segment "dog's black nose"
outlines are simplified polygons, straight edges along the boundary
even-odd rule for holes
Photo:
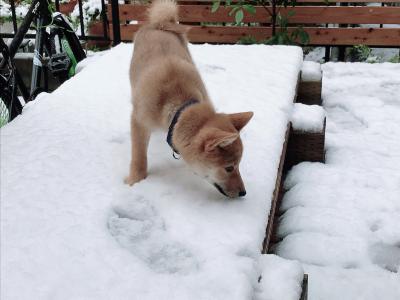
[[[239,192],[239,197],[242,197],[246,195],[246,191],[244,190],[243,190]]]

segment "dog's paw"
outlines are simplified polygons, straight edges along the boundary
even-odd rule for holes
[[[129,176],[124,179],[124,183],[129,185],[131,186],[140,181],[146,178],[146,175],[138,175],[140,176],[134,175],[136,176]]]

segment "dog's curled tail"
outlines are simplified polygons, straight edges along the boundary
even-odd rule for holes
[[[148,13],[149,17],[149,23],[159,30],[171,31],[182,34],[186,33],[190,28],[189,26],[182,25],[178,23],[178,8],[176,2],[173,0],[155,0],[151,6]]]
[[[154,1],[149,10],[149,22],[152,24],[178,23],[178,9],[175,1],[171,0],[156,0],[158,1]]]

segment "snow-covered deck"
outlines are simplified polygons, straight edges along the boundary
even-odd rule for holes
[[[276,253],[282,257],[301,261],[305,271],[310,277],[309,294],[311,299],[336,300],[373,300],[377,299],[394,300],[400,299],[400,122],[400,64],[328,63],[323,66],[323,104],[327,115],[326,148],[326,164],[304,162],[294,167],[288,175],[285,182],[286,193],[281,205],[282,215],[278,235],[283,240],[275,246]]]
[[[26,107],[22,115],[1,130],[1,274],[1,298],[10,299],[252,299],[255,293],[262,296],[263,285],[258,285],[258,278],[262,271],[262,265],[276,265],[275,261],[261,264],[261,248],[285,132],[295,92],[295,88],[302,61],[302,50],[296,47],[238,46],[191,46],[191,50],[217,109],[224,112],[255,111],[255,116],[241,134],[245,147],[241,169],[248,193],[244,199],[231,200],[222,196],[210,185],[187,170],[183,162],[173,159],[163,133],[153,136],[149,148],[149,177],[133,187],[124,186],[123,178],[128,172],[130,146],[129,121],[131,108],[128,69],[133,46],[128,44],[119,46],[90,63],[76,76],[51,94],[43,95]],[[293,288],[290,299],[298,299],[299,291]]]

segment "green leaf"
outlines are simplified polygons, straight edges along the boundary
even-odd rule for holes
[[[292,41],[296,41],[296,38],[297,40],[299,34],[299,30],[297,29],[295,30],[291,33],[290,38]]]
[[[244,15],[243,11],[244,10],[240,9],[236,11],[235,18],[236,24],[240,24],[242,22]]]
[[[214,1],[212,5],[211,12],[214,13],[217,11],[220,6],[220,1]]]
[[[280,27],[285,28],[288,26],[288,18],[285,16],[283,16],[279,14],[278,23]]]
[[[273,36],[266,41],[265,40],[265,44],[270,45],[278,44],[277,43],[277,36],[275,36],[277,35]]]
[[[282,45],[284,44],[284,40],[283,36],[279,34],[277,40],[277,44]]]
[[[299,31],[299,35],[301,43],[305,45],[309,43],[309,34],[305,31],[302,29]]]
[[[231,16],[240,8],[240,6],[234,5],[235,6],[231,6],[233,7],[231,11],[230,11],[228,15]]]
[[[256,8],[252,5],[247,4],[243,5],[243,7],[248,13],[249,11],[249,13],[254,15],[256,12]]]
[[[295,15],[295,11],[294,10],[290,10],[287,15],[288,18],[289,16],[289,18]]]

